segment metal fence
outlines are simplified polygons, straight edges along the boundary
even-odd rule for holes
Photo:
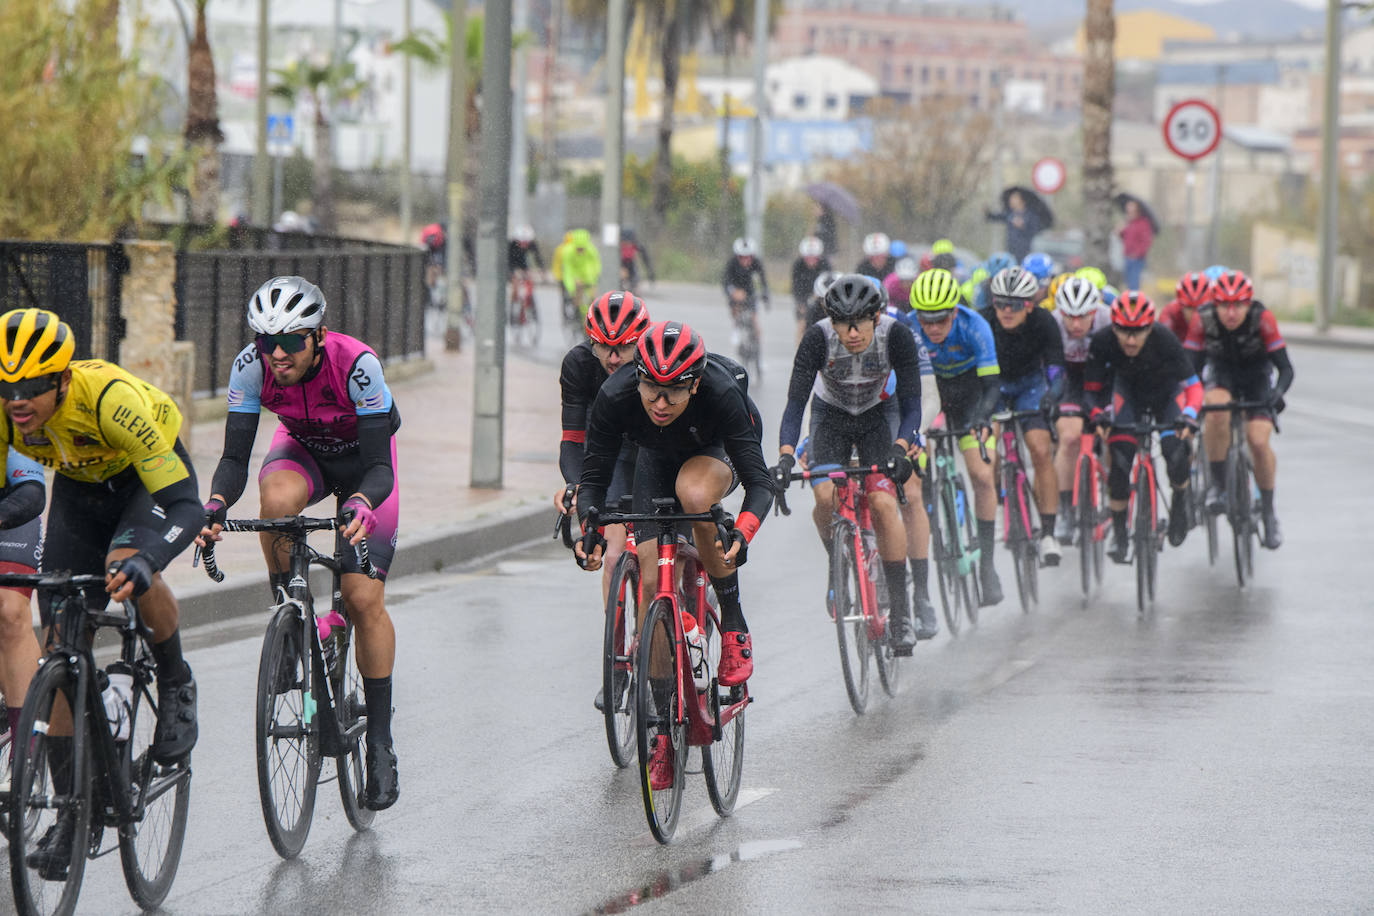
[[[268,251],[179,251],[176,260],[176,337],[195,344],[196,362],[193,389],[197,396],[225,390],[232,360],[252,337],[244,316],[250,295],[265,281],[279,275],[300,275],[319,285],[328,302],[327,327],[360,338],[374,349],[384,362],[422,356],[424,344],[424,310],[428,294],[424,282],[425,252],[393,246],[383,249]]]
[[[121,311],[121,277],[128,269],[128,262],[121,245],[50,242],[0,241],[0,312],[18,308],[37,307],[54,311],[71,326],[76,337],[76,356],[117,360],[124,329]]]

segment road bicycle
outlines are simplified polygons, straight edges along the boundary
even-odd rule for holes
[[[733,521],[718,503],[707,513],[677,513],[675,498],[653,498],[651,514],[588,511],[583,530],[591,533],[604,525],[640,525],[655,532],[658,548],[658,587],[632,644],[634,712],[643,805],[650,829],[657,842],[670,843],[679,819],[689,746],[701,746],[702,770],[713,809],[723,818],[732,814],[740,786],[744,749],[746,707],[752,700],[745,684],[724,688],[714,675],[720,659],[720,623],[716,608],[708,598],[705,572],[677,535],[677,525],[701,521],[715,524],[719,541],[727,545]],[[665,742],[672,762],[672,783],[655,789],[649,766],[655,747]],[[686,613],[699,623],[706,640],[699,659],[688,645],[684,620]],[[675,584],[680,562],[684,564],[681,593]]]
[[[540,334],[539,314],[534,299],[534,283],[529,270],[515,272],[510,281],[509,320],[516,343],[530,350],[537,345]]]
[[[165,765],[154,760],[151,751],[158,713],[157,668],[151,652],[152,637],[132,601],[117,607],[92,607],[84,592],[104,589],[105,575],[0,573],[0,587],[34,587],[53,594],[47,651],[28,689],[16,733],[12,779],[6,807],[12,884],[16,908],[20,914],[68,914],[75,910],[87,861],[114,851],[104,847],[105,828],[114,829],[126,883],[133,900],[145,909],[155,909],[165,900],[177,872],[183,844],[189,801],[191,770],[189,756]],[[92,647],[98,630],[112,630],[120,642],[118,656],[103,668],[97,666]],[[48,854],[64,830],[71,830],[70,858],[63,862]]]
[[[732,337],[735,343],[739,361],[749,372],[752,379],[757,380],[762,377],[761,344],[757,327],[757,301],[752,295],[739,302],[732,300],[728,303],[730,309],[732,324]]]
[[[846,692],[855,713],[864,714],[869,698],[869,660],[872,655],[882,688],[890,696],[896,696],[900,678],[899,659],[886,639],[890,602],[876,541],[868,497],[870,475],[891,476],[893,468],[876,465],[868,467],[851,467],[793,472],[788,479],[813,482],[830,480],[835,488],[829,575],[829,608],[834,621]],[[776,491],[776,509],[782,515],[791,515],[783,490]],[[900,504],[907,502],[901,485],[895,487]]]
[[[355,830],[366,830],[376,814],[362,805],[360,794],[365,782],[364,761],[367,720],[361,676],[350,648],[354,632],[340,590],[344,549],[353,550],[361,572],[375,579],[377,572],[368,559],[366,540],[352,548],[343,541],[339,518],[284,517],[225,521],[225,532],[268,532],[290,543],[288,584],[277,589],[261,651],[257,682],[255,732],[259,798],[269,840],[280,857],[291,860],[301,852],[311,827],[317,791],[324,757],[332,759],[346,819]],[[330,612],[317,612],[309,584],[311,566],[327,568],[332,577]],[[335,532],[335,550],[329,557],[309,546],[308,534],[317,531]],[[224,581],[211,544],[197,551],[208,575],[216,582]]]
[[[971,434],[966,430],[932,430],[927,433],[927,483],[924,489],[927,510],[931,523],[931,553],[945,619],[951,635],[958,636],[964,616],[972,626],[977,624],[981,597],[979,574],[981,552],[972,503],[965,480],[956,463],[959,439]],[[978,447],[981,460],[989,461],[985,442],[979,441]]]
[[[1203,405],[1203,412],[1229,412],[1229,442],[1225,464],[1224,491],[1226,498],[1226,515],[1231,527],[1234,561],[1238,585],[1242,587],[1254,576],[1254,555],[1261,533],[1261,506],[1253,480],[1253,458],[1246,433],[1246,411],[1272,408],[1268,402],[1232,401],[1224,404]],[[1216,517],[1205,510],[1202,516],[1215,532]],[[1198,448],[1202,462],[1206,465],[1205,448]],[[1278,422],[1274,418],[1274,430],[1278,433]]]
[[[1128,426],[1112,425],[1112,433],[1133,436],[1137,446],[1130,474],[1130,493],[1127,516],[1131,521],[1131,551],[1136,573],[1138,611],[1143,614],[1155,598],[1159,555],[1163,548],[1166,525],[1160,518],[1162,503],[1166,502],[1163,486],[1158,479],[1153,452],[1158,432],[1177,432],[1176,424],[1157,424],[1148,420]]]
[[[1101,460],[1102,438],[1096,433],[1096,429],[1085,421],[1075,465],[1073,480],[1071,512],[1079,550],[1080,584],[1086,605],[1094,586],[1100,587],[1105,563],[1105,544],[1110,528],[1110,513],[1107,507],[1107,487],[1106,474]],[[1064,417],[1084,417],[1082,411],[1072,410],[1059,413]]]
[[[569,293],[565,287],[561,287],[562,293],[562,325],[565,342],[570,347],[585,339],[585,319],[591,303],[592,286],[579,283],[573,293]]]
[[[1029,475],[1023,436],[1022,420],[1044,416],[1040,409],[996,412],[991,419],[1000,426],[997,445],[997,465],[1000,471],[1005,543],[1012,555],[1019,600],[1023,613],[1028,613],[1033,605],[1038,603],[1038,583],[1040,523],[1035,498]]]

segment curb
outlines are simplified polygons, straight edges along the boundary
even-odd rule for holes
[[[546,503],[534,502],[498,514],[430,529],[424,537],[413,542],[407,540],[398,552],[388,576],[389,580],[408,575],[436,572],[448,567],[471,562],[550,537],[552,510]],[[178,596],[181,629],[223,623],[238,617],[262,615],[268,600],[265,571],[259,564],[253,571],[234,574],[234,580],[218,585],[206,579],[203,588]],[[328,595],[328,572],[319,569],[311,578],[312,592],[315,596]]]
[[[1290,345],[1337,349],[1358,350],[1374,350],[1374,339],[1352,338],[1333,335],[1320,335],[1315,333],[1295,335],[1284,332],[1284,339]]]

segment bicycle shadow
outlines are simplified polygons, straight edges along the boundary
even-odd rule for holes
[[[353,833],[343,844],[342,855],[322,855],[307,861],[300,858],[280,861],[271,871],[262,889],[255,910],[263,913],[338,914],[357,912],[375,912],[375,901],[392,898],[392,889],[398,881],[396,859],[382,851],[383,837],[374,830]],[[360,897],[357,890],[366,887],[368,892]]]

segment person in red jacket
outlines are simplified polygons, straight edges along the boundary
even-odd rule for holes
[[[1153,241],[1154,233],[1151,223],[1142,211],[1138,202],[1132,199],[1126,199],[1124,206],[1126,222],[1119,232],[1123,245],[1125,288],[1132,290],[1138,289],[1148,253]]]
[[[1211,280],[1203,273],[1197,271],[1184,274],[1177,283],[1175,298],[1169,302],[1159,314],[1158,321],[1172,330],[1181,342],[1187,339],[1193,317],[1200,306],[1212,303],[1214,290]]]

